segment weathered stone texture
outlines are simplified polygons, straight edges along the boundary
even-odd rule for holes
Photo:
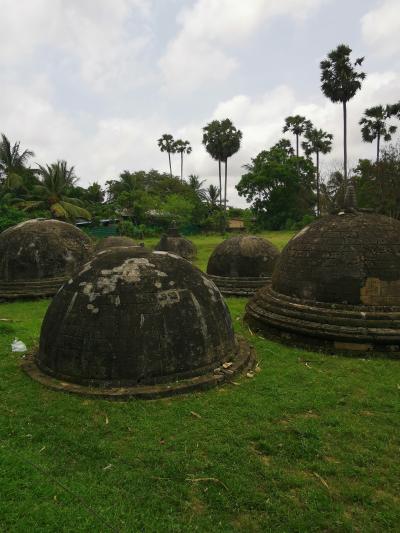
[[[92,251],[92,241],[81,230],[70,224],[55,220],[47,220],[35,219],[21,223],[2,232],[0,236],[0,297],[11,298],[27,296],[37,296],[54,294],[65,279],[71,275],[89,258]]]
[[[43,323],[36,363],[43,372],[68,382],[105,387],[127,387],[158,384],[203,375],[225,362],[234,360],[238,351],[228,310],[217,288],[201,271],[179,257],[165,252],[155,252],[132,247],[118,248],[95,256],[73,279],[66,283],[51,303]]]
[[[190,261],[195,258],[197,254],[197,250],[194,244],[189,240],[179,235],[163,234],[159,242],[154,249],[157,251],[161,251],[170,252]]]

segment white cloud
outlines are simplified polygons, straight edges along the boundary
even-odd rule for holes
[[[167,89],[178,92],[184,92],[197,87],[202,88],[204,84],[224,80],[238,67],[238,63],[233,54],[233,49],[239,46],[262,26],[275,17],[284,15],[297,20],[305,19],[311,11],[328,0],[254,0],[250,1],[236,0],[198,0],[189,8],[185,8],[177,17],[178,23],[181,27],[176,37],[169,43],[165,54],[159,62]]]
[[[62,58],[74,73],[74,62],[78,63],[78,71],[82,78],[92,89],[101,90],[113,83],[126,83],[140,80],[139,57],[141,53],[151,40],[152,34],[146,25],[134,24],[135,18],[139,21],[146,20],[149,15],[150,0],[98,0],[94,2],[90,0],[27,0],[0,0],[0,11],[2,19],[0,38],[0,65],[7,66],[23,65],[37,56],[42,56],[48,53],[60,52],[68,57]],[[134,31],[130,28],[129,23],[134,27]]]
[[[380,2],[378,6],[364,15],[361,20],[362,32],[365,42],[371,49],[371,51],[383,56],[393,56],[400,53],[400,41],[399,37],[400,31],[400,7],[399,0],[385,0]]]

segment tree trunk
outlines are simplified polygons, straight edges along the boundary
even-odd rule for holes
[[[227,196],[227,159],[225,159],[225,183],[224,200],[224,209],[226,212]]]
[[[300,135],[296,134],[296,156],[299,157],[299,136]]]
[[[181,182],[183,182],[183,152],[181,152]]]
[[[169,150],[168,153],[169,160],[170,174],[171,179],[172,177],[172,171],[171,160],[171,156]]]
[[[380,133],[378,133],[377,136],[377,156],[376,160],[377,164],[379,162],[380,152]]]
[[[316,158],[317,178],[317,215],[319,218],[320,214],[320,188],[319,169],[319,153],[317,150],[316,154]]]
[[[345,189],[347,186],[347,112],[346,101],[344,101],[343,104],[343,121],[344,135],[343,139],[344,155],[344,179]]]
[[[220,209],[222,206],[222,186],[221,169],[221,161],[219,158],[218,162],[219,168],[219,197]]]

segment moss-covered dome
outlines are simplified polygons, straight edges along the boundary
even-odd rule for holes
[[[283,331],[286,339],[309,337],[324,348],[348,351],[355,350],[396,352],[400,344],[400,221],[380,215],[358,212],[327,216],[306,227],[291,240],[282,252],[272,278],[272,287],[262,289],[248,305],[246,317],[267,331]]]
[[[128,237],[122,236],[110,236],[100,240],[96,245],[95,249],[95,253],[98,253],[102,251],[117,247],[138,246],[140,245],[134,241],[134,240]]]
[[[65,280],[73,274],[81,264],[87,261],[92,251],[92,242],[86,234],[71,224],[55,220],[32,219],[7,229],[0,234],[0,297],[11,298],[34,296],[42,296],[54,294]]]
[[[155,250],[160,251],[170,252],[174,254],[178,255],[190,261],[195,258],[197,254],[197,250],[193,242],[181,236],[174,222],[173,222],[167,231],[167,233],[162,235],[161,240],[156,244]]]
[[[44,318],[36,362],[42,377],[57,378],[70,384],[70,390],[87,393],[87,387],[96,387],[97,392],[121,395],[160,395],[216,384],[225,377],[222,364],[227,362],[231,372],[239,370],[249,362],[249,350],[241,350],[234,336],[230,315],[218,289],[202,272],[180,257],[162,252],[151,252],[142,248],[127,247],[114,249],[94,257],[54,298]]]
[[[209,259],[207,267],[207,272],[221,290],[223,294],[230,295],[249,295],[253,294],[255,290],[269,282],[276,262],[279,256],[279,251],[274,245],[264,238],[246,235],[240,235],[228,239],[220,243],[214,250]]]

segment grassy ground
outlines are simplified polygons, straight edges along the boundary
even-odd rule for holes
[[[91,531],[146,532],[347,532],[400,531],[400,440],[399,423],[400,365],[397,361],[368,360],[326,356],[287,348],[250,334],[242,322],[245,299],[229,299],[229,305],[236,329],[247,336],[256,349],[261,370],[254,378],[241,378],[236,383],[208,392],[166,400],[117,402],[84,399],[50,391],[33,382],[19,370],[20,355],[11,353],[10,343],[16,335],[31,347],[37,342],[41,322],[49,301],[0,304],[0,317],[12,320],[0,322],[0,529],[6,532],[76,532]],[[196,239],[201,267],[216,241],[211,238]],[[275,243],[283,242],[289,235],[274,234]]]

